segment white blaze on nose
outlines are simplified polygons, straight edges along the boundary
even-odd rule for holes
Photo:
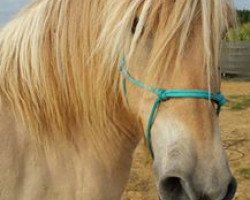
[[[182,193],[179,195],[187,195],[191,199],[198,199],[202,193],[203,194],[212,199],[217,200],[223,199],[223,198],[227,192],[228,186],[232,177],[229,169],[227,163],[223,148],[220,141],[219,130],[217,126],[210,128],[199,129],[195,128],[194,129],[176,118],[167,119],[167,118],[161,118],[159,114],[151,130],[152,138],[152,147],[154,154],[154,170],[158,185],[159,188],[163,180],[168,180],[168,178],[178,178],[174,180],[179,180],[182,188]],[[165,192],[160,188],[157,189],[165,194],[162,195],[177,194],[170,190],[166,190]],[[204,137],[204,140],[199,140],[194,137],[200,134],[206,135],[209,137]],[[199,132],[194,134],[194,131],[198,131]],[[162,189],[167,189],[166,186]]]
[[[164,176],[166,172],[173,173],[173,177],[176,173],[186,174],[192,170],[194,162],[194,158],[196,157],[193,145],[194,144],[192,140],[191,134],[186,133],[189,131],[182,123],[175,119],[168,121],[158,118],[155,122],[151,131],[152,137],[152,146],[155,158],[154,163],[154,167],[157,178]]]

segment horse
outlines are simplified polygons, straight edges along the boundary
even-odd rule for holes
[[[129,176],[134,150],[143,137],[153,158],[153,169],[159,200],[202,200],[206,199],[217,200],[232,200],[236,189],[236,182],[230,170],[220,137],[219,122],[219,109],[226,101],[220,90],[220,81],[219,58],[221,41],[227,29],[234,25],[235,15],[233,4],[227,0],[75,0],[34,0],[28,5],[10,22],[0,31],[0,94],[1,98],[0,133],[0,199],[5,200],[21,199],[100,200],[116,200],[121,198]]]

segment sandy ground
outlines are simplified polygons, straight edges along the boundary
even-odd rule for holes
[[[229,157],[229,161],[232,171],[238,182],[238,190],[234,200],[250,200],[250,107],[239,110],[234,110],[230,105],[224,107],[221,116],[221,129],[223,144]],[[158,200],[154,184],[154,179],[152,175],[151,164],[150,159],[145,150],[143,143],[138,146],[135,154],[130,179],[122,200]],[[238,101],[242,98],[250,97],[250,82],[230,81],[223,81],[222,85],[222,89],[229,99],[229,100],[235,96],[236,96]]]

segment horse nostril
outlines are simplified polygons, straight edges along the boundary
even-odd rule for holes
[[[160,189],[159,187],[161,194],[170,194],[174,195],[175,194],[177,196],[182,193],[183,187],[182,189],[181,179],[178,177],[170,177],[166,178],[160,182]]]
[[[234,196],[236,192],[237,186],[237,182],[235,178],[233,178],[228,187],[227,193],[223,200],[229,200],[233,199]]]

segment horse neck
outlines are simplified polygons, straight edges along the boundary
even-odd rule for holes
[[[131,165],[132,154],[135,146],[131,140],[118,132],[106,137],[105,141],[100,135],[95,141],[91,141],[93,132],[87,127],[78,129],[72,128],[73,136],[71,141],[58,138],[45,144],[43,143],[37,143],[14,116],[8,105],[4,104],[0,100],[0,109],[3,114],[0,118],[0,125],[3,129],[0,133],[0,145],[3,146],[10,144],[9,148],[3,148],[3,153],[0,157],[2,161],[2,166],[0,171],[14,171],[13,176],[13,181],[9,176],[3,188],[9,189],[21,179],[22,184],[14,189],[17,191],[12,190],[13,195],[17,194],[26,199],[33,197],[39,200],[45,197],[39,193],[46,195],[47,199],[68,199],[75,195],[81,199],[108,199],[112,200],[119,199],[122,193],[127,180]],[[26,188],[22,186],[27,183],[32,183],[30,190],[22,191]],[[107,129],[101,130],[98,134],[103,134],[108,131],[108,126]],[[45,184],[48,188],[45,190],[39,190]],[[5,173],[0,173],[0,177],[3,178]],[[86,139],[85,135],[89,135]]]

